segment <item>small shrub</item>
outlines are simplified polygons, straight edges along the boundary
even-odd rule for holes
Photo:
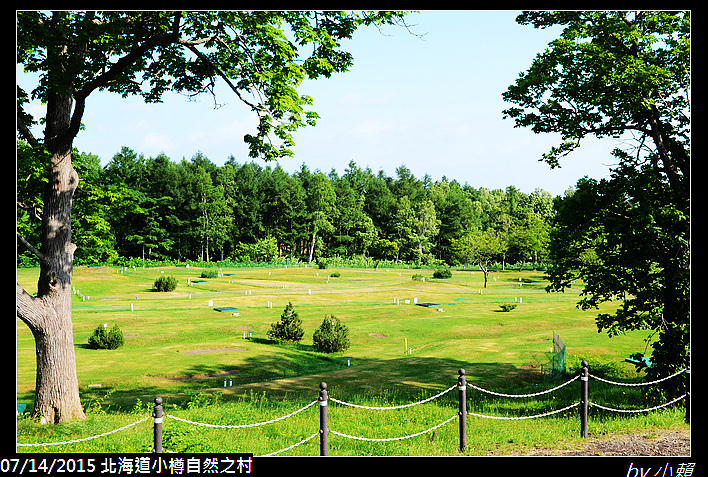
[[[327,267],[327,262],[321,259],[320,258],[317,263],[319,269],[326,269]]]
[[[165,428],[162,438],[164,446],[172,452],[183,453],[187,453],[194,452],[200,446],[200,433],[194,427],[176,426],[170,426]]]
[[[505,304],[501,304],[500,307],[501,308],[503,312],[509,312],[518,306],[514,303],[503,303]]]
[[[447,278],[451,278],[452,274],[450,269],[438,269],[434,272],[433,277],[436,278],[444,279]]]
[[[175,291],[177,284],[177,279],[173,276],[166,276],[162,275],[156,279],[153,286],[156,291],[161,292],[166,292]]]
[[[222,392],[217,392],[213,394],[208,394],[203,391],[197,393],[189,396],[189,400],[186,404],[186,409],[193,409],[209,407],[217,406],[219,404],[219,400],[222,396]]]
[[[340,277],[340,272],[336,271],[334,272],[333,272],[328,276],[333,277]]]
[[[204,270],[206,271],[202,271],[200,275],[201,278],[217,278],[218,274],[219,273],[215,270]]]
[[[109,331],[105,325],[99,325],[93,332],[93,333],[88,340],[89,347],[93,349],[116,349],[124,344],[124,337],[122,332],[119,327],[115,324]]]
[[[294,310],[292,303],[289,302],[281,315],[281,321],[271,324],[271,329],[267,333],[268,336],[277,340],[299,342],[304,335],[304,331],[302,327],[302,321]]]
[[[412,277],[412,279],[416,281],[420,281],[424,279],[424,276],[421,274],[414,274]]]
[[[587,356],[581,356],[573,354],[566,358],[565,363],[568,373],[575,375],[579,374],[582,367],[582,361],[585,360],[588,364],[588,368],[593,375],[605,378],[624,378],[626,374],[631,375],[631,373],[626,373],[622,365],[614,360],[603,357]]]
[[[322,351],[330,353],[343,351],[349,348],[349,331],[347,327],[341,323],[335,315],[325,316],[321,326],[313,333],[313,345]]]

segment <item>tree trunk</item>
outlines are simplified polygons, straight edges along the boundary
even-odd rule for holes
[[[71,294],[58,291],[42,298],[33,298],[17,284],[17,314],[28,326],[34,335],[36,352],[36,391],[32,418],[40,420],[40,424],[55,423],[85,417],[80,402],[75,360],[73,333],[70,308]]]
[[[16,287],[16,314],[31,330],[35,339],[36,355],[36,384],[34,408],[31,416],[43,423],[54,423],[85,417],[80,402],[76,369],[71,310],[73,259],[76,247],[72,242],[71,217],[73,198],[79,179],[71,161],[72,143],[80,121],[81,112],[77,115],[76,122],[72,123],[71,115],[73,106],[72,85],[62,84],[48,95],[44,144],[52,159],[48,169],[48,182],[45,188],[41,235],[42,243],[40,251],[35,251],[41,262],[37,297],[31,297],[18,283]],[[49,49],[48,55],[59,62],[66,49]]]
[[[41,263],[37,297],[32,297],[18,284],[16,288],[16,303],[17,315],[31,330],[35,339],[36,355],[36,389],[33,418],[40,419],[40,423],[53,423],[85,417],[80,403],[75,358],[71,309],[73,258],[76,247],[71,241],[71,211],[74,192],[78,184],[78,177],[71,164],[70,146],[64,146],[53,154],[50,178],[45,193],[42,223],[42,234]]]
[[[313,232],[312,241],[309,253],[309,263],[311,263],[313,259],[314,250],[315,246],[316,238],[316,232],[317,231]]]
[[[479,267],[482,272],[483,270],[484,282],[484,286],[485,290],[487,288],[489,271],[488,266],[485,262],[485,264],[483,267],[481,260],[479,263]]]

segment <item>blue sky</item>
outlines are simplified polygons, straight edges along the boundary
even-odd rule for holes
[[[300,92],[314,97],[313,109],[320,115],[317,126],[295,132],[295,156],[279,161],[282,168],[292,173],[305,163],[310,170],[343,173],[352,159],[358,166],[395,177],[395,169],[404,164],[418,179],[429,173],[433,181],[446,177],[477,188],[502,189],[512,185],[528,194],[538,187],[558,196],[584,175],[599,179],[607,176],[613,159],[609,151],[620,145],[617,140],[586,140],[579,149],[564,159],[561,169],[552,170],[538,158],[560,139],[555,135],[537,135],[526,129],[515,129],[512,119],[503,120],[502,110],[512,105],[503,102],[501,95],[542,49],[560,33],[560,29],[540,30],[515,23],[516,11],[441,11],[414,12],[407,19],[413,33],[426,34],[421,38],[396,27],[359,29],[342,47],[354,55],[354,66],[347,72],[303,84]],[[254,131],[255,119],[246,106],[224,88],[219,88],[217,100],[224,105],[216,110],[210,95],[189,102],[183,95],[167,94],[161,104],[145,105],[139,97],[123,99],[114,94],[94,93],[88,99],[83,122],[86,127],[73,143],[77,149],[99,155],[104,166],[124,145],[151,158],[163,152],[173,160],[189,159],[199,151],[219,166],[232,154],[239,163],[250,162],[242,135]],[[34,105],[33,112],[38,113],[42,106]],[[18,82],[25,84],[20,72]]]

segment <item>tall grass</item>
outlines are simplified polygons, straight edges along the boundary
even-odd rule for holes
[[[168,451],[194,453],[249,453],[265,455],[282,450],[317,433],[319,428],[319,406],[312,406],[289,418],[260,426],[235,429],[202,427],[165,417],[163,427],[163,445]],[[567,450],[581,446],[579,413],[577,408],[548,417],[520,420],[500,420],[468,415],[467,420],[467,448],[462,455],[496,455],[514,453],[522,454],[535,450]],[[390,439],[408,436],[435,427],[457,414],[457,390],[435,400],[409,408],[390,410],[371,410],[349,407],[330,401],[328,408],[328,428],[341,434],[370,439]],[[292,413],[310,403],[270,398],[267,393],[249,390],[228,402],[222,402],[218,395],[196,394],[183,405],[167,402],[163,405],[167,414],[191,421],[216,425],[236,426],[270,421]],[[456,418],[443,426],[419,436],[383,442],[356,440],[329,433],[329,455],[350,456],[387,456],[460,455],[458,422]],[[71,440],[99,434],[130,424],[149,414],[151,407],[139,401],[130,412],[109,413],[97,404],[89,411],[87,420],[49,426],[41,426],[27,419],[18,420],[18,442],[51,442]],[[663,410],[629,416],[619,416],[591,410],[589,420],[590,438],[615,433],[650,433],[653,429],[684,428],[682,406],[673,406]],[[149,452],[152,447],[151,419],[131,428],[105,437],[76,443],[36,448],[18,447],[19,452]],[[486,416],[518,417],[532,415],[556,406],[573,392],[556,392],[549,397],[510,400],[505,398],[469,396],[468,411]],[[375,396],[365,395],[350,396],[347,402],[363,406],[390,407],[421,401],[428,397],[427,393],[410,394],[391,390]],[[282,455],[319,455],[319,436],[281,454]],[[332,389],[332,397],[338,396],[338,389]],[[634,398],[626,395],[624,405]]]

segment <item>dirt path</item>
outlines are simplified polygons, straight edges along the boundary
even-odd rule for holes
[[[690,430],[653,430],[641,435],[626,435],[618,434],[589,439],[581,448],[573,450],[553,450],[542,449],[522,455],[589,456],[691,456]]]

